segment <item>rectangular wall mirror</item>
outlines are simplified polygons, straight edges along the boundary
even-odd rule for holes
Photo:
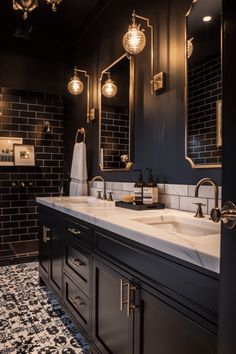
[[[185,156],[193,168],[214,168],[221,167],[221,123],[222,77],[221,63],[222,59],[221,36],[221,26],[222,0],[194,0],[186,16],[186,51],[185,106]]]
[[[99,86],[99,165],[102,170],[113,171],[121,170],[128,171],[132,167],[133,159],[133,138],[134,106],[134,58],[124,54],[101,72]]]

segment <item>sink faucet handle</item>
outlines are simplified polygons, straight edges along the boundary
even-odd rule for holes
[[[198,206],[196,213],[194,216],[194,217],[199,218],[204,218],[205,216],[203,215],[202,206],[206,206],[206,204],[199,202],[194,202],[196,203],[192,203]]]
[[[113,195],[112,197],[113,193],[114,192],[109,192],[109,195],[107,200],[109,201],[113,201]]]
[[[97,191],[97,199],[102,199],[102,195],[101,194],[102,192],[101,191]]]

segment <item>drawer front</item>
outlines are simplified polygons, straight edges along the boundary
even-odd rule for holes
[[[76,244],[65,239],[65,251],[64,266],[64,270],[77,282],[79,286],[87,295],[89,294],[90,272],[90,255],[82,249],[79,248]]]
[[[197,305],[197,312],[201,315],[205,315],[206,311],[208,312],[208,319],[214,323],[217,319],[219,286],[219,281],[213,277],[211,277],[203,272],[197,271],[179,263],[170,260],[164,257],[164,254],[155,254],[145,249],[139,248],[137,243],[128,243],[125,238],[119,238],[115,235],[109,235],[100,230],[94,232],[94,248],[96,252],[109,259],[119,263],[142,276],[155,284],[155,287],[160,290],[162,288],[168,296],[173,296],[181,298],[181,302],[184,300],[186,306],[195,311]]]
[[[66,305],[73,315],[80,326],[88,333],[89,327],[89,320],[90,316],[89,311],[90,307],[89,303],[89,299],[83,292],[74,282],[73,280],[66,275],[64,275],[64,288],[63,297],[65,305]]]
[[[81,222],[73,219],[67,218],[65,218],[65,235],[69,236],[72,240],[85,246],[89,248],[93,247],[92,246],[92,229],[88,226]]]

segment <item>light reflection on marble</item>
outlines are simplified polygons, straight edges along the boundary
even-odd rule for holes
[[[201,226],[207,229],[215,230],[215,233],[206,234],[204,237],[190,236],[161,228],[156,225],[150,225],[133,220],[136,218],[141,218],[149,216],[153,218],[157,217],[170,215],[182,218],[190,223],[193,218],[193,213],[170,209],[137,211],[115,207],[115,203],[113,202],[98,200],[93,197],[46,197],[44,198],[37,198],[37,202],[85,221],[112,232],[168,254],[210,270],[219,273],[220,247],[220,224],[216,225],[206,217],[205,219],[201,219]]]

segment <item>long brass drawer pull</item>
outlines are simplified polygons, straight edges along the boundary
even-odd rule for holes
[[[82,233],[81,232],[79,229],[72,228],[68,228],[68,231],[74,234],[74,235],[78,235]]]
[[[123,297],[124,289],[125,287],[129,286],[129,283],[125,283],[123,279],[120,279],[120,311],[123,311],[124,307],[123,306],[124,304],[128,304],[128,301],[124,301],[124,295]]]
[[[81,298],[80,298],[76,296],[77,297],[69,297],[69,301],[71,302],[74,307],[78,309],[81,305],[84,305],[84,303]]]
[[[85,265],[78,259],[74,259],[70,260],[69,258],[68,263],[68,264],[72,266],[73,267],[77,268],[83,265]]]
[[[43,242],[48,243],[46,242],[50,241],[50,230],[51,232],[50,228],[49,228],[45,226],[43,226]]]

